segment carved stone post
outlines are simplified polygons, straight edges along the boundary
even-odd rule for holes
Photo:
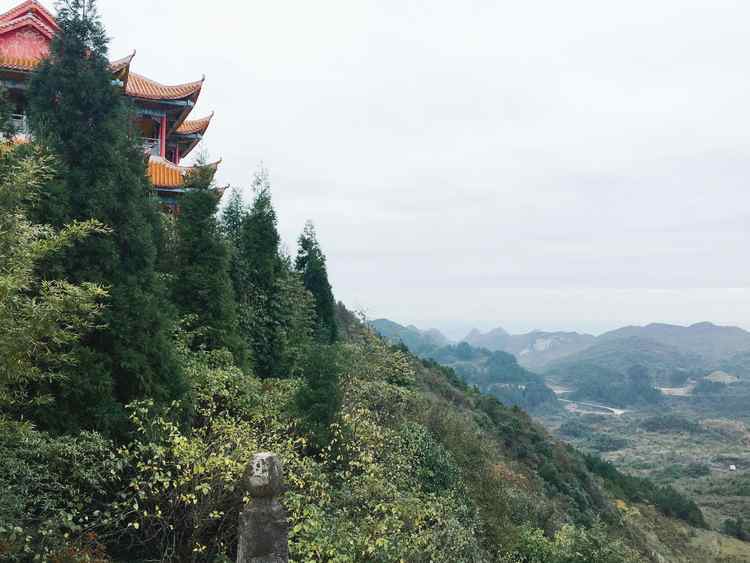
[[[259,453],[254,456],[244,478],[244,483],[252,500],[245,507],[240,515],[238,541],[237,563],[288,563],[288,529],[287,512],[277,498],[283,491],[283,469],[278,457],[271,453]]]

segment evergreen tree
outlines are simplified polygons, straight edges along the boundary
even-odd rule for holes
[[[305,287],[311,292],[315,300],[316,330],[319,339],[325,343],[333,343],[337,337],[336,312],[336,305],[327,273],[326,260],[318,242],[313,223],[308,221],[301,236],[298,240],[298,253],[295,265],[297,271],[302,274]]]
[[[232,248],[232,277],[239,306],[240,331],[251,349],[255,370],[260,377],[293,377],[300,374],[313,343],[315,310],[313,297],[305,287],[301,275],[294,270],[291,260],[279,253],[280,238],[276,225],[276,215],[272,204],[270,186],[267,173],[262,167],[253,179],[254,200],[251,208],[246,208],[239,193],[233,192],[223,213],[222,222],[225,234]]]
[[[309,356],[304,372],[304,382],[296,394],[295,403],[298,415],[302,422],[304,429],[311,435],[313,448],[322,449],[330,443],[330,427],[341,405],[342,399],[342,392],[340,387],[341,365],[340,352],[336,346],[329,346],[323,345],[315,348]]]
[[[173,299],[182,315],[193,315],[198,332],[194,344],[211,349],[226,348],[232,352],[238,365],[246,368],[248,360],[246,347],[239,333],[236,302],[229,267],[229,248],[220,231],[216,215],[219,197],[212,184],[213,172],[208,166],[199,164],[187,178],[185,185],[186,192],[181,199],[181,209],[176,221],[177,240],[176,247],[176,268],[173,285]]]
[[[35,138],[57,155],[61,168],[58,182],[50,188],[46,205],[40,207],[39,213],[51,222],[95,219],[111,228],[111,236],[92,236],[47,268],[48,273],[61,272],[73,283],[89,281],[110,287],[110,298],[104,318],[107,327],[86,336],[80,355],[80,366],[71,376],[70,382],[58,391],[60,403],[68,406],[64,417],[58,411],[55,421],[76,422],[84,426],[102,428],[123,422],[123,410],[92,416],[82,407],[96,400],[102,390],[113,384],[120,405],[147,395],[157,402],[167,402],[183,396],[185,387],[172,347],[173,312],[155,267],[159,217],[146,174],[144,158],[138,139],[132,136],[132,122],[120,88],[113,85],[107,54],[107,39],[93,0],[66,0],[60,4],[57,19],[60,29],[52,43],[50,57],[42,63],[32,80],[29,88],[30,116]]]
[[[315,301],[313,296],[305,287],[301,275],[292,268],[291,259],[284,257],[285,266],[275,285],[273,307],[271,311],[271,317],[276,319],[276,329],[277,337],[280,341],[280,356],[279,373],[286,377],[296,377],[302,374],[309,355],[315,344]]]
[[[224,228],[233,247],[231,272],[239,307],[240,331],[251,351],[255,370],[260,377],[281,376],[283,343],[279,320],[278,281],[284,270],[283,262],[279,254],[280,237],[277,228],[277,221],[271,198],[270,184],[267,173],[262,167],[255,175],[253,181],[254,200],[250,210],[245,210],[239,194],[233,194],[223,217]]]
[[[270,183],[267,171],[262,167],[255,175],[253,181],[254,200],[250,212],[242,219],[239,243],[243,258],[243,265],[247,284],[266,292],[270,292],[278,276],[282,270],[283,264],[279,254],[280,236],[277,229],[277,216],[272,204]]]
[[[242,223],[247,212],[240,190],[232,189],[229,196],[228,202],[223,211],[222,216],[222,226],[225,235],[233,247],[237,247],[242,229]]]

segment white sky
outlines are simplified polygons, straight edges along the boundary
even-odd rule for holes
[[[455,336],[474,325],[484,328],[499,325],[514,331],[536,328],[599,331],[630,323],[712,321],[750,327],[750,261],[748,257],[750,206],[750,65],[749,2],[738,0],[567,0],[492,1],[488,0],[213,0],[100,0],[100,10],[111,37],[113,59],[137,48],[133,70],[168,84],[208,77],[195,117],[217,110],[204,145],[211,155],[224,157],[219,181],[243,187],[261,160],[270,170],[282,234],[292,249],[307,217],[316,221],[337,297],[372,316],[442,328]]]

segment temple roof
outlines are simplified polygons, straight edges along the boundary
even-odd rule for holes
[[[194,120],[186,120],[176,129],[176,133],[181,135],[200,134],[204,134],[210,124],[214,114],[213,111],[210,115],[200,119]]]
[[[148,165],[148,175],[153,185],[158,189],[178,189],[183,187],[185,175],[191,171],[193,167],[178,166],[167,160],[161,157],[155,156],[151,156]],[[210,168],[215,174],[221,161],[221,160],[205,165]]]
[[[53,34],[59,29],[54,15],[45,8],[42,4],[35,0],[26,0],[17,6],[6,12],[0,15],[0,22],[7,22],[18,19],[24,16],[32,16],[36,18],[44,25],[52,30]]]
[[[36,58],[27,58],[6,56],[0,53],[0,67],[7,68],[12,70],[31,71],[35,69],[40,63],[42,59]],[[135,54],[135,52],[126,57],[110,63],[111,70],[114,74],[118,74],[128,69],[131,61]]]
[[[136,53],[135,49],[131,54],[127,56],[117,60],[110,62],[110,67],[112,71],[116,73],[130,66],[130,64]]]
[[[135,73],[131,73],[126,88],[126,94],[133,97],[150,100],[181,100],[187,98],[196,98],[202,87],[205,78],[195,82],[172,86],[164,85]]]
[[[59,29],[52,14],[37,2],[33,0],[29,0],[0,15],[0,67],[14,71],[28,72],[33,70],[43,58],[49,54],[49,43]]]
[[[13,57],[0,54],[0,67],[6,69],[25,72],[34,70],[40,62],[40,59],[31,58]]]
[[[110,67],[112,72],[116,79],[122,83],[122,86],[125,90],[129,81],[130,73],[130,65],[136,53],[135,49],[131,54],[121,59],[110,62]]]
[[[50,39],[55,35],[57,28],[50,27],[47,23],[30,13],[17,18],[5,20],[0,20],[0,34],[5,33],[28,26],[30,26],[38,30],[41,34]]]
[[[180,188],[183,184],[183,179],[184,173],[182,167],[176,165],[161,157],[153,156],[149,158],[148,169],[148,174],[153,186],[161,188]]]

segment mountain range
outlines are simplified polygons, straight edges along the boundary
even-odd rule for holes
[[[591,335],[572,332],[553,332],[535,331],[525,334],[513,335],[502,329],[498,328],[483,334],[476,330],[471,331],[463,340],[473,346],[487,349],[491,351],[502,351],[513,354],[518,360],[520,364],[529,369],[541,369],[550,362],[586,349],[594,343],[596,338]]]
[[[521,365],[533,370],[544,370],[562,360],[579,361],[589,361],[592,355],[599,358],[620,355],[622,350],[630,350],[634,362],[640,357],[648,362],[673,366],[718,367],[719,363],[733,356],[750,352],[750,332],[737,327],[719,326],[706,321],[688,326],[682,326],[658,323],[641,326],[628,326],[596,336],[571,332],[549,332],[535,331],[520,335],[511,335],[502,329],[495,329],[484,334],[474,330],[463,339],[474,346],[503,351],[514,354]]]
[[[750,356],[750,332],[737,327],[719,326],[706,321],[688,326],[655,323],[644,326],[627,326],[596,336],[574,332],[559,331],[555,332],[536,331],[514,335],[499,327],[484,333],[473,329],[462,341],[472,346],[494,352],[501,351],[514,355],[521,366],[533,371],[561,371],[567,366],[579,363],[594,364],[604,368],[622,371],[636,364],[647,365],[658,379],[668,378],[671,372],[717,369],[737,366],[741,369],[747,369]],[[413,325],[403,326],[386,319],[379,319],[371,322],[376,331],[391,341],[400,341],[415,353],[422,355],[451,344],[450,340],[437,329],[421,330]]]

